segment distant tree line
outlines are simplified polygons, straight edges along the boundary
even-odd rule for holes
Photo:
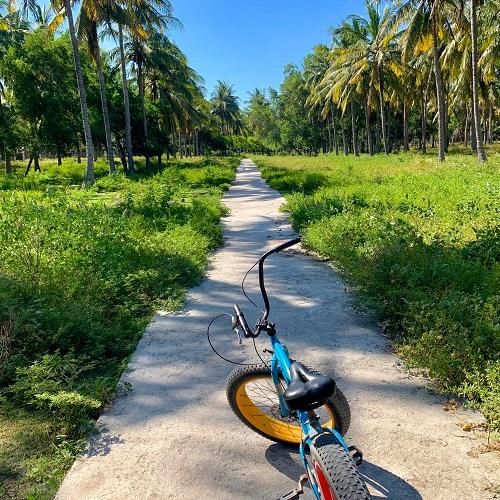
[[[242,113],[231,86],[220,81],[210,99],[205,98],[202,78],[190,67],[184,54],[168,37],[168,30],[180,23],[173,15],[171,2],[164,0],[82,0],[71,10],[69,2],[53,2],[50,8],[43,8],[32,0],[19,2],[0,0],[0,157],[4,159],[6,175],[11,173],[13,159],[27,159],[26,175],[31,170],[40,170],[40,157],[55,156],[60,164],[65,155],[75,155],[80,163],[85,156],[86,184],[94,181],[94,163],[96,156],[105,154],[111,174],[116,171],[115,156],[119,158],[122,170],[131,176],[135,173],[134,155],[144,156],[146,169],[159,165],[163,155],[198,155],[209,152],[225,154],[249,150],[261,152],[268,150],[254,138],[231,137],[243,131]],[[68,29],[60,34],[63,21]],[[103,39],[110,50],[103,50]]]
[[[361,153],[374,154],[416,148],[425,153],[429,145],[438,147],[439,160],[443,160],[450,144],[461,142],[475,153],[480,161],[486,160],[484,144],[493,142],[499,135],[498,121],[500,98],[500,0],[400,0],[380,7],[377,2],[366,2],[366,15],[352,15],[331,30],[332,42],[330,47],[320,45],[304,59],[302,67],[290,65],[285,68],[284,79],[279,91],[256,89],[250,96],[247,117],[248,127],[258,139],[280,151],[312,154],[322,151],[357,155]]]

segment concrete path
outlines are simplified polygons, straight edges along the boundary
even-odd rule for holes
[[[122,380],[133,388],[129,393],[118,398],[113,408],[99,419],[103,432],[91,445],[85,456],[76,461],[60,489],[57,499],[274,499],[293,488],[302,470],[295,450],[272,443],[249,430],[233,415],[225,399],[225,380],[232,367],[219,360],[208,347],[205,334],[208,320],[238,302],[252,321],[258,317],[240,294],[240,282],[244,273],[264,250],[294,234],[279,208],[283,201],[278,192],[269,189],[252,163],[243,160],[236,180],[224,199],[231,212],[223,221],[227,244],[214,255],[206,280],[189,294],[184,312],[177,314],[157,314],[148,328]],[[351,403],[353,419],[348,441],[361,446],[366,456],[361,470],[375,498],[406,499],[482,499],[495,498],[490,485],[500,483],[497,459],[490,453],[473,457],[471,451],[479,443],[457,425],[461,420],[478,417],[462,411],[443,412],[444,398],[428,394],[421,379],[409,377],[374,326],[353,313],[342,283],[327,264],[290,250],[269,260],[267,281],[272,302],[272,317],[277,323],[279,333],[293,354],[301,353],[301,360],[333,375]],[[214,327],[215,344],[225,354],[243,359],[252,350],[249,342],[239,349],[226,319],[222,318]],[[250,275],[249,288],[255,292],[255,275]],[[264,335],[258,341],[263,348],[268,342]],[[312,499],[309,490],[303,499]]]

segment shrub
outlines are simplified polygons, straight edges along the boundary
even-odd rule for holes
[[[0,192],[0,417],[14,428],[29,418],[33,418],[33,426],[43,426],[44,452],[33,460],[27,472],[34,482],[41,481],[32,494],[45,496],[56,487],[74,456],[74,446],[92,427],[88,422],[112,397],[117,381],[152,314],[159,308],[173,310],[180,306],[187,288],[199,282],[205,270],[209,252],[223,241],[219,219],[224,210],[220,202],[222,192],[234,178],[237,161],[231,160],[194,160],[172,164],[157,174],[139,175],[133,179],[118,174],[98,179],[92,188],[83,191],[73,180],[79,180],[81,167],[44,169],[43,175],[30,175],[26,180],[13,176]],[[65,435],[68,446],[57,443],[60,435]],[[18,447],[24,438],[14,434]]]
[[[471,404],[481,409],[493,427],[500,429],[499,380],[498,354],[500,350],[499,318],[500,302],[500,236],[498,192],[500,177],[497,168],[479,167],[473,164],[473,160],[464,156],[450,157],[445,168],[420,157],[394,155],[388,158],[371,157],[355,159],[327,156],[316,158],[262,158],[258,160],[267,182],[288,194],[285,207],[295,227],[301,231],[305,245],[333,260],[343,275],[355,290],[360,301],[382,319],[397,342],[401,353],[410,365],[421,368],[444,390],[467,396]],[[302,191],[306,174],[312,177],[319,173],[321,182],[308,193]]]

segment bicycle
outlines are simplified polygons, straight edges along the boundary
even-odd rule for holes
[[[254,431],[271,440],[291,445],[300,445],[299,452],[306,474],[301,477],[297,488],[283,496],[281,500],[297,499],[303,492],[303,484],[309,480],[313,493],[318,500],[365,500],[370,498],[367,488],[356,466],[362,462],[362,452],[357,448],[346,444],[343,437],[349,428],[351,415],[348,402],[332,378],[310,368],[291,358],[286,347],[278,339],[275,324],[269,321],[270,305],[264,282],[264,262],[269,256],[299,243],[301,238],[296,238],[280,245],[265,253],[258,261],[259,284],[264,304],[263,314],[252,332],[238,304],[233,306],[235,314],[231,325],[241,341],[240,328],[245,338],[255,339],[263,332],[267,332],[272,345],[270,366],[259,356],[263,364],[247,365],[234,369],[227,380],[226,391],[228,401],[232,409],[242,422]]]

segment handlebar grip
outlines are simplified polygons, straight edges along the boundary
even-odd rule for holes
[[[233,307],[236,315],[238,319],[239,323],[242,328],[245,338],[249,338],[254,336],[253,332],[251,331],[241,310],[238,305],[235,304]]]

